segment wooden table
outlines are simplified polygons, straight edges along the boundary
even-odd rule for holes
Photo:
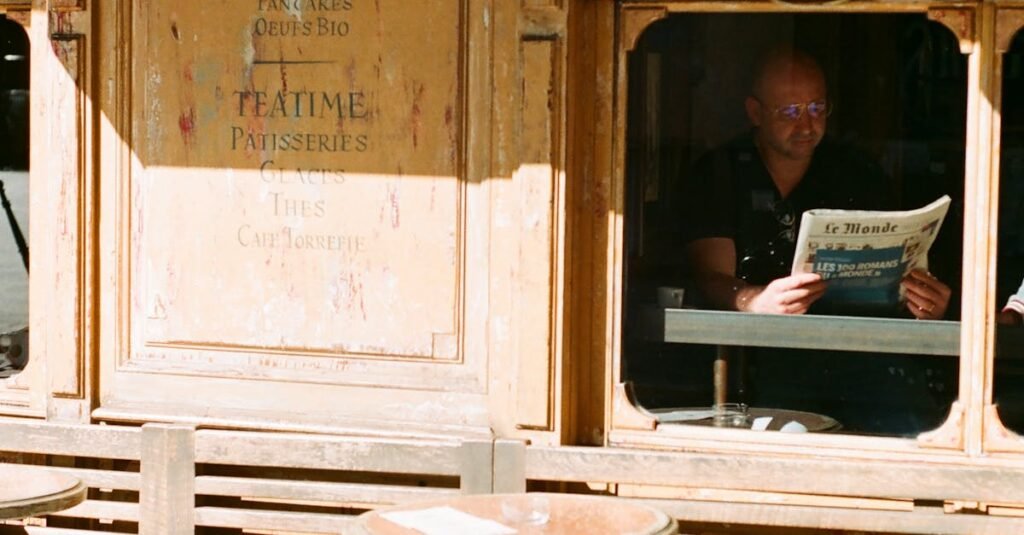
[[[355,523],[355,533],[366,535],[415,535],[422,532],[398,525],[381,516],[386,513],[419,511],[446,506],[471,515],[503,524],[521,534],[616,534],[629,533],[639,535],[669,535],[678,533],[678,526],[675,520],[657,509],[614,497],[565,494],[529,493],[523,494],[468,495],[441,500],[412,503],[370,511],[360,516]],[[521,505],[529,499],[546,499],[549,515],[547,522],[534,525],[510,518],[501,505]]]
[[[49,470],[44,467],[29,465],[0,464],[0,520],[13,519],[44,515],[67,509],[80,503],[86,499],[87,487],[76,478]]]

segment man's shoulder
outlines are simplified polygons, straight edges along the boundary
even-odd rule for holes
[[[759,156],[751,134],[744,134],[731,139],[702,153],[695,163],[695,169],[701,174],[717,174],[721,172],[723,167],[733,168],[759,161]]]

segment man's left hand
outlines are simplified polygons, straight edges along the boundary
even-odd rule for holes
[[[916,319],[930,319],[935,320],[944,317],[951,295],[951,291],[949,287],[929,273],[921,269],[915,269],[906,276],[901,283],[907,298],[907,308]]]

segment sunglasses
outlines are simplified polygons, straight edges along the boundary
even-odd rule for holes
[[[803,116],[805,112],[813,119],[818,119],[828,117],[831,113],[833,109],[832,104],[824,100],[820,100],[804,103],[797,103],[780,106],[773,109],[771,111],[775,118],[781,121],[790,122],[794,122],[800,120]]]

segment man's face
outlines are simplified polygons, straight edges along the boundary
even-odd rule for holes
[[[816,69],[798,65],[786,65],[764,76],[758,88],[759,95],[747,98],[747,114],[757,131],[757,137],[762,150],[787,159],[802,160],[809,159],[823,136],[826,128],[826,113],[818,113],[815,118],[806,107],[812,103],[823,103],[826,99],[826,87],[822,74]],[[799,105],[799,118],[795,119],[779,110],[792,105]]]

